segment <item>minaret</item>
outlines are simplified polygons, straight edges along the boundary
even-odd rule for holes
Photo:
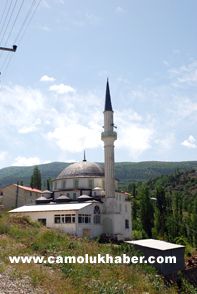
[[[115,183],[114,162],[114,142],[117,138],[117,134],[114,130],[113,116],[113,112],[110,93],[109,84],[108,80],[107,79],[106,92],[105,100],[104,119],[104,132],[102,132],[101,137],[101,138],[104,142],[104,159],[105,181],[105,195],[106,199],[113,198],[115,198]],[[110,211],[113,211],[113,207],[111,207]]]

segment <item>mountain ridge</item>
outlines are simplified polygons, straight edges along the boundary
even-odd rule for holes
[[[182,161],[178,162],[158,161],[145,161],[141,162],[115,162],[115,175],[119,180],[121,184],[126,185],[129,183],[141,181],[146,181],[157,177],[163,175],[168,175],[178,170],[186,170],[197,169],[197,161]],[[33,172],[34,165],[32,166],[15,166],[5,167],[0,170],[0,188],[10,184],[23,181],[24,185],[30,185],[30,178]],[[39,165],[38,166],[42,175],[43,187],[45,187],[47,178],[54,178],[66,167],[72,163],[64,162],[52,162]],[[104,163],[98,163],[102,165]]]

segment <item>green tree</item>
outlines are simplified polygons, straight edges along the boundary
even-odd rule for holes
[[[47,190],[49,190],[50,192],[51,186],[51,178],[48,178],[47,181]]]
[[[147,186],[143,185],[140,192],[141,199],[140,204],[140,217],[142,225],[142,226],[148,237],[152,237],[152,230],[154,222],[154,213],[153,206],[151,202],[149,190]]]
[[[30,185],[33,188],[40,189],[41,191],[41,185],[42,187],[41,181],[42,183],[41,179],[41,175],[40,171],[36,165],[33,170],[33,175],[32,173]]]
[[[192,228],[193,240],[193,244],[196,248],[197,246],[197,197],[194,202],[193,210],[192,223]]]
[[[156,230],[158,235],[163,236],[164,236],[166,225],[166,216],[167,212],[165,191],[162,186],[158,186],[156,190],[156,199],[157,197],[156,206],[155,223]]]

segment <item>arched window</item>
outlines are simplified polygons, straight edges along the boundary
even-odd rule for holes
[[[94,209],[94,224],[100,224],[100,210],[99,206],[95,206]]]

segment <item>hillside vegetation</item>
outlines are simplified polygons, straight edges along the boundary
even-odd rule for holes
[[[24,280],[28,278],[34,290],[30,293],[57,294],[92,293],[107,294],[122,294],[126,293],[139,294],[146,293],[153,294],[157,293],[168,294],[173,294],[178,293],[177,288],[171,285],[170,287],[165,286],[162,278],[158,276],[152,268],[148,266],[112,264],[56,264],[51,265],[37,264],[10,264],[7,256],[19,255],[60,256],[77,256],[87,254],[94,256],[100,254],[120,255],[124,253],[131,254],[133,253],[126,244],[120,246],[109,244],[99,244],[98,242],[69,236],[60,232],[48,229],[35,222],[31,222],[27,217],[16,217],[5,214],[0,216],[0,272],[2,276],[7,275],[7,279],[10,278],[14,283],[18,283],[18,280]],[[181,293],[189,293],[188,288]],[[0,290],[3,282],[2,278],[0,281]],[[18,289],[18,293],[25,293]]]
[[[134,235],[136,238],[149,237],[160,238],[169,241],[182,244],[186,246],[186,252],[192,253],[192,248],[197,248],[197,170],[192,170],[190,171],[178,171],[171,175],[165,175],[149,181],[145,183],[129,184],[127,188],[133,195],[133,225]]]
[[[127,162],[120,162],[115,164],[115,175],[119,180],[121,186],[125,186],[131,182],[146,181],[158,177],[162,175],[167,175],[171,174],[177,170],[186,170],[197,169],[197,161],[175,162],[141,162],[137,163]],[[23,181],[24,185],[30,185],[30,179],[32,175],[34,166],[26,167],[15,167],[14,166],[0,169],[0,187],[10,184]],[[55,178],[63,169],[69,165],[69,163],[57,162],[52,163],[44,164],[38,166],[42,176],[42,188],[45,189],[46,187],[46,182],[48,178]]]

